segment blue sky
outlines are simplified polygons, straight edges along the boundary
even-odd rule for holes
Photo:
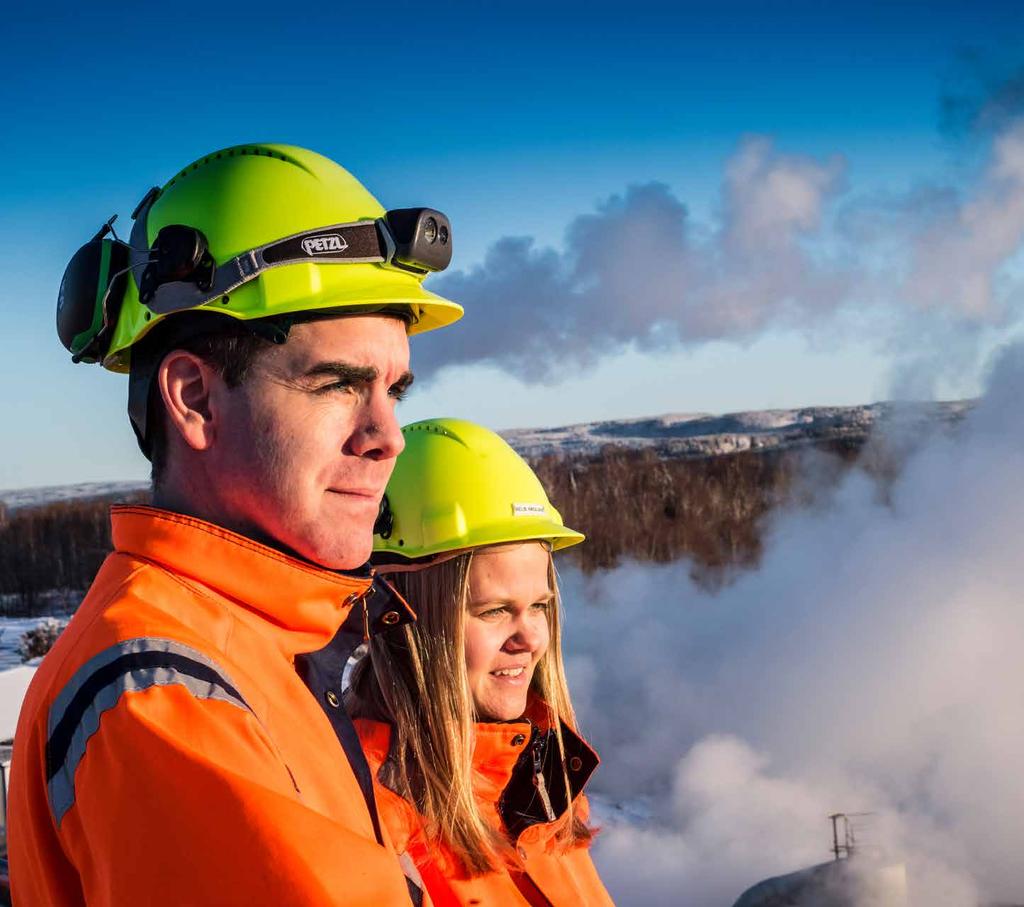
[[[964,53],[973,51],[995,78],[1020,66],[1022,12],[1011,3],[790,3],[634,4],[234,4],[193,11],[190,21],[173,22],[173,5],[46,6],[6,14],[1,69],[5,124],[0,133],[5,172],[0,188],[0,255],[7,334],[0,398],[5,443],[0,459],[0,488],[145,476],[124,414],[125,380],[95,367],[71,366],[52,329],[56,289],[67,259],[111,212],[126,218],[143,192],[207,151],[246,140],[282,141],[311,147],[346,165],[389,207],[429,203],[451,215],[456,242],[453,270],[472,270],[504,236],[532,236],[537,246],[564,251],[566,226],[631,185],[662,182],[698,223],[720,217],[723,171],[747,134],[769,136],[778,154],[844,160],[840,192],[846,198],[902,193],[923,183],[970,184],[986,145],[943,128],[940,99],[970,75]],[[422,383],[404,406],[408,419],[440,414],[468,416],[497,428],[660,413],[861,402],[890,393],[894,353],[877,336],[844,329],[809,334],[790,322],[744,336],[649,349],[627,343],[604,345],[599,355],[528,385],[495,364],[459,366]],[[939,391],[971,393],[978,376],[970,370],[940,377]]]

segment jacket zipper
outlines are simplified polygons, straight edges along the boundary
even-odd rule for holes
[[[539,735],[533,747],[532,755],[533,759],[533,784],[539,796],[546,815],[547,821],[552,821],[556,818],[552,807],[543,772],[544,740],[544,735]]]

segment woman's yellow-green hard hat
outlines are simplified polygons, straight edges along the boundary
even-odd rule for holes
[[[449,229],[443,215],[423,208],[388,212],[345,168],[310,150],[282,144],[251,144],[225,149],[198,159],[144,199],[136,211],[131,247],[135,256],[150,254],[163,242],[173,241],[178,224],[202,233],[212,268],[210,294],[230,285],[222,273],[228,265],[240,268],[239,282],[232,289],[190,306],[195,311],[211,311],[245,320],[326,310],[398,310],[408,319],[410,335],[447,325],[461,317],[462,307],[422,288],[425,273],[438,267],[401,264],[401,256],[393,256],[396,231],[386,229],[392,218],[426,210],[422,222],[448,246]],[[186,304],[172,302],[167,311],[158,304],[167,287],[163,287],[144,305],[144,259],[133,261],[121,308],[102,363],[114,371],[128,371],[131,346],[168,315]],[[359,243],[366,243],[366,256],[362,256]],[[414,222],[408,229],[419,230],[422,225]]]
[[[374,553],[416,559],[447,552],[509,542],[533,540],[549,541],[554,551],[583,541],[584,535],[565,526],[560,515],[551,504],[540,481],[526,462],[498,434],[468,421],[442,418],[416,422],[402,428],[406,445],[399,457],[387,488],[384,507],[374,540]]]

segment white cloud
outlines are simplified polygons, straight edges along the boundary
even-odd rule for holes
[[[527,382],[549,382],[593,366],[601,357],[630,348],[672,350],[721,340],[747,344],[774,331],[795,329],[814,336],[866,340],[888,351],[896,366],[901,391],[926,392],[941,378],[975,369],[989,329],[1004,330],[1022,315],[1019,254],[1024,236],[1024,120],[1008,120],[990,140],[987,162],[972,176],[948,185],[915,186],[884,197],[858,196],[841,155],[819,158],[780,151],[768,136],[745,136],[724,164],[718,205],[707,221],[698,221],[664,183],[635,184],[568,223],[563,250],[538,247],[529,237],[506,237],[493,245],[480,266],[438,277],[431,287],[465,304],[467,314],[458,331],[429,334],[417,343],[417,366],[425,376],[447,365],[486,363],[498,365]]]
[[[997,321],[1006,318],[1007,296],[999,284],[1005,266],[1020,249],[1024,236],[1024,123],[1016,122],[995,138],[990,162],[978,184],[960,204],[924,226],[912,240],[911,270],[902,290],[908,301],[922,309],[947,309],[967,319]]]

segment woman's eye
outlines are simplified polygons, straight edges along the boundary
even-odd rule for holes
[[[550,602],[544,601],[535,602],[531,607],[535,610],[546,612],[550,606]]]
[[[488,609],[479,613],[478,616],[484,618],[494,618],[503,615],[505,610],[504,608],[499,607]]]

